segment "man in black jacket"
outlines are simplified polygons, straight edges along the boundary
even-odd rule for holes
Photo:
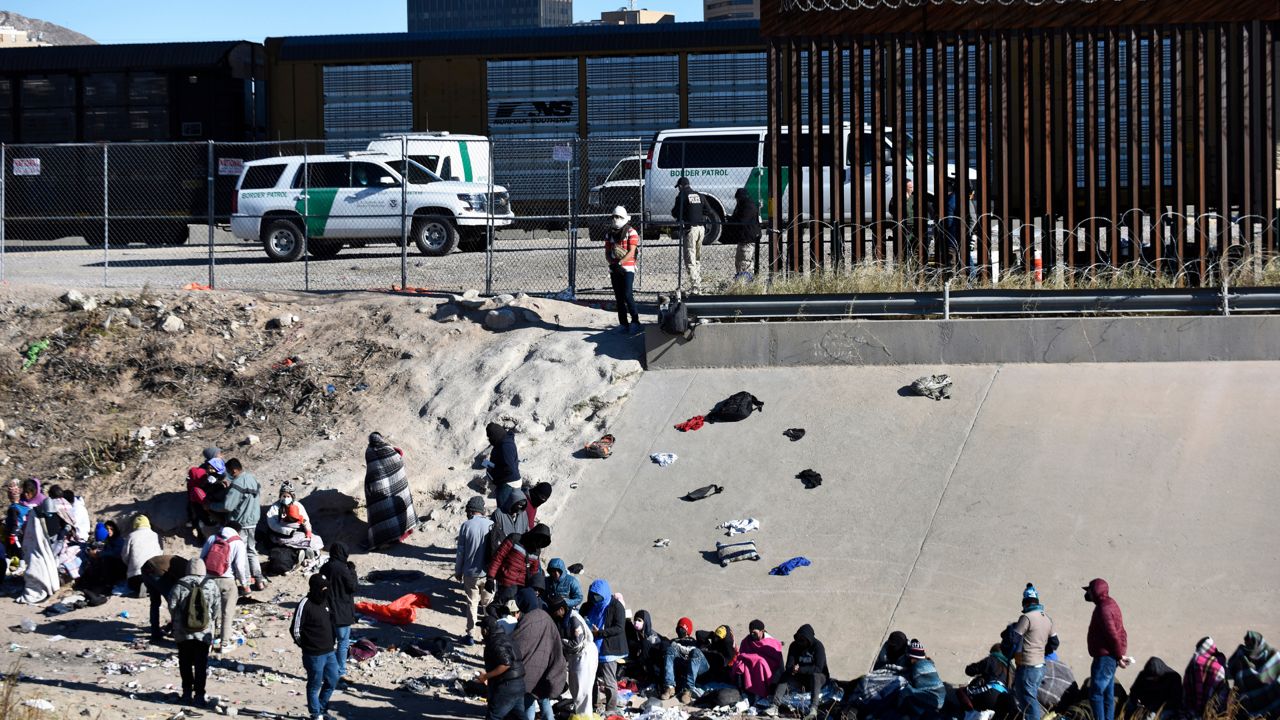
[[[307,701],[309,717],[313,720],[323,720],[340,675],[335,650],[335,631],[332,611],[328,599],[328,585],[323,574],[316,573],[310,577],[308,595],[298,602],[291,624],[291,633],[294,641],[302,651],[302,657],[307,676]]]
[[[759,207],[745,187],[737,190],[735,196],[735,208],[728,221],[729,227],[736,235],[737,248],[735,254],[736,279],[745,282],[753,280],[753,250],[762,236]]]
[[[793,644],[789,649],[782,676],[774,695],[774,707],[780,705],[793,687],[810,692],[810,704],[806,719],[811,720],[817,716],[817,708],[821,693],[829,674],[824,644],[816,639],[813,628],[806,623],[800,627],[793,636]]]
[[[677,196],[671,212],[681,231],[684,248],[683,256],[693,293],[699,293],[701,289],[700,254],[705,234],[703,205],[701,196],[691,188],[687,177],[681,176],[676,184]]]
[[[336,657],[340,676],[346,678],[348,651],[350,644],[351,627],[355,618],[353,597],[356,591],[357,581],[354,563],[349,560],[349,551],[343,542],[334,542],[330,547],[330,560],[319,570],[328,583],[328,599],[332,612],[337,644]]]
[[[518,489],[521,479],[518,454],[513,432],[498,423],[491,422],[486,425],[486,435],[492,448],[487,467],[495,485],[499,490],[498,500],[500,505],[502,499],[501,488],[508,485],[513,489]]]

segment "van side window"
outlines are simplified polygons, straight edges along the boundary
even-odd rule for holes
[[[294,179],[292,187],[297,188],[309,187],[314,188],[340,188],[347,187],[349,182],[349,162],[319,162],[317,163],[310,163],[300,168]],[[304,170],[306,173],[304,185]]]
[[[658,157],[658,167],[665,169],[696,168],[755,168],[758,162],[761,140],[757,135],[735,135],[675,137],[663,141]]]

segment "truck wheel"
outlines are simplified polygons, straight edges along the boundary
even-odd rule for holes
[[[344,243],[330,240],[314,240],[307,244],[307,250],[311,257],[319,260],[333,258],[343,249]]]
[[[281,218],[277,218],[268,221],[264,227],[261,237],[265,252],[270,259],[275,262],[292,262],[300,259],[304,251],[304,237],[300,226],[293,220]]]
[[[703,245],[713,245],[717,243],[721,237],[723,232],[723,219],[719,212],[710,204],[704,205],[704,234]]]
[[[447,255],[457,248],[459,237],[458,232],[449,218],[437,215],[427,215],[416,218],[411,231],[411,237],[420,252],[427,256],[442,256]]]

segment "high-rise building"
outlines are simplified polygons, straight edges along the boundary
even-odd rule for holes
[[[760,19],[760,0],[703,0],[704,8],[704,20],[708,21],[717,20]]]
[[[671,13],[662,11],[652,11],[647,9],[633,10],[622,8],[618,10],[602,12],[599,23],[607,25],[635,25],[665,23],[675,23],[675,15]]]
[[[572,0],[408,0],[408,31],[413,32],[445,32],[453,30],[476,30],[565,26],[572,24]]]

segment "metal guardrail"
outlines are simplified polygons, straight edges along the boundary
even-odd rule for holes
[[[707,321],[854,318],[984,316],[1187,314],[1280,313],[1280,288],[1249,288],[1223,289],[1081,290],[1053,291],[988,290],[846,295],[695,296],[684,299],[690,319]]]

